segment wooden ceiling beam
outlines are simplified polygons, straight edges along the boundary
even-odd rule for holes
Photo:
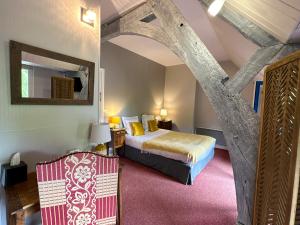
[[[243,66],[235,75],[234,77],[224,84],[234,93],[238,93],[242,92],[245,88],[264,67],[280,52],[283,47],[283,43],[278,45],[272,46],[258,49],[253,56],[249,59],[248,63]]]
[[[262,71],[264,67],[275,62],[288,55],[300,49],[300,44],[279,44],[277,45],[258,49],[253,56],[249,59],[248,63],[243,66],[234,76],[234,77],[225,81],[224,84],[230,89],[232,93],[241,93],[246,87],[258,74],[258,73]]]
[[[134,23],[138,21],[140,21],[152,15],[152,9],[150,5],[146,2],[138,6],[131,9],[119,17],[114,19],[111,21],[106,23],[101,26],[101,42],[105,42],[113,38],[114,37],[119,36],[122,32],[123,34],[122,28],[123,28],[128,24]]]
[[[300,49],[300,44],[294,43],[296,44],[288,43],[290,44],[285,44],[278,53],[269,63],[270,64],[271,64],[285,57],[290,54],[295,52],[296,51]]]
[[[247,39],[258,45],[260,47],[267,47],[277,45],[281,43],[279,40],[260,27],[244,16],[226,6],[226,2],[222,9],[217,16],[221,18],[233,26]],[[208,7],[213,1],[214,0],[198,0],[206,7]]]
[[[256,44],[261,47],[267,47],[280,44],[281,42],[276,38],[245,17],[235,11],[230,9],[225,5],[218,15],[221,18],[225,21],[229,23],[237,29],[245,38],[250,40]],[[149,16],[153,14],[151,6],[146,2],[132,9],[121,16],[113,20],[102,25],[102,43],[114,37],[119,35],[121,23],[131,23],[136,21],[140,21]],[[207,8],[214,0],[198,0]]]
[[[110,23],[104,24],[101,27],[101,42],[103,43],[113,38],[121,35],[120,24],[120,19],[119,19]]]

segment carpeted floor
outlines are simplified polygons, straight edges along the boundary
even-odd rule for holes
[[[209,164],[200,174],[192,186],[186,186],[181,184],[162,174],[144,166],[125,159],[121,159],[122,167],[122,197],[123,219],[124,225],[231,225],[235,224],[237,214],[236,209],[236,202],[234,182],[231,163],[227,152],[223,150],[216,150],[215,157]]]

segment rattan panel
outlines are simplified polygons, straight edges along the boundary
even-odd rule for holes
[[[299,119],[299,59],[294,55],[272,66],[266,70],[264,82],[264,97],[260,138],[260,147],[258,162],[256,190],[253,225],[286,225],[290,224],[296,165],[298,147]],[[300,224],[300,219],[296,215],[296,224]]]

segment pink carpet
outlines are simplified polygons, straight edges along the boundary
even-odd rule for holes
[[[200,174],[192,186],[185,186],[154,170],[126,159],[121,159],[122,169],[122,195],[123,219],[124,225],[217,225],[231,225],[235,224],[237,214],[234,182],[231,163],[227,152],[223,150],[216,150],[215,157]]]

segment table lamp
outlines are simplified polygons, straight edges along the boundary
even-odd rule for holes
[[[97,146],[95,148],[96,151],[101,151],[107,149],[108,151],[107,143],[111,141],[111,137],[110,128],[109,124],[105,123],[96,123],[98,124],[93,124],[92,127],[90,141],[92,143],[97,144]]]
[[[162,108],[160,111],[160,115],[162,120],[165,121],[168,114],[166,109]]]
[[[110,118],[109,116],[109,121],[111,129],[112,128],[120,128],[121,118],[118,116],[111,116]]]

